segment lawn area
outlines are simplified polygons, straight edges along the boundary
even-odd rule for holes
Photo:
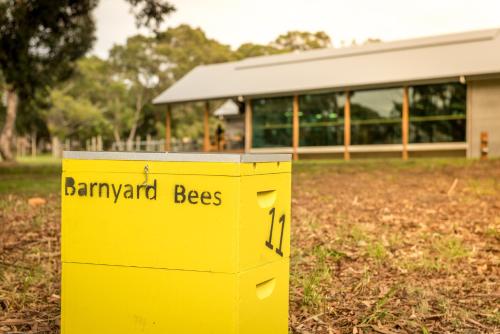
[[[27,157],[22,157],[16,165],[6,165],[0,161],[0,196],[10,194],[15,195],[24,194],[29,196],[46,195],[57,193],[60,185],[61,161],[50,156],[40,156],[35,158]]]
[[[419,159],[406,162],[398,160],[328,161],[305,161],[294,164],[292,210],[292,248],[290,288],[290,333],[498,333],[500,329],[500,262],[500,160],[478,161],[459,159]],[[25,161],[16,166],[0,165],[0,333],[57,333],[59,328],[60,264],[59,235],[60,227],[59,162],[48,159],[44,162]],[[38,195],[47,201],[45,205],[29,206],[28,199]]]

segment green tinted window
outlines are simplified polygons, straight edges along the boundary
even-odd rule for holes
[[[410,112],[409,119],[410,123],[409,140],[412,143],[454,142],[465,141],[466,129],[466,86],[459,83],[451,83],[449,84],[423,85],[411,87],[409,91],[410,99]]]
[[[302,146],[316,146],[339,145],[343,145],[344,127],[344,113],[345,95],[342,93],[330,93],[326,94],[315,94],[299,96],[299,122],[300,126],[299,137],[299,144]]]
[[[292,147],[292,113],[293,97],[281,97],[279,98],[268,98],[256,99],[252,101],[252,123],[253,135],[252,146],[256,148],[263,147]]]
[[[363,91],[356,91],[351,93],[351,144],[356,145],[381,144],[397,144],[401,143],[401,130],[402,98],[403,91],[401,87],[392,89],[371,90]]]

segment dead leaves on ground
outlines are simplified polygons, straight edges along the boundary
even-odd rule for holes
[[[374,333],[498,333],[500,326],[499,254],[500,250],[500,161],[480,162],[465,166],[444,166],[437,168],[426,168],[421,165],[410,168],[386,167],[383,161],[368,168],[358,165],[301,165],[294,174],[292,207],[293,213],[290,291],[290,332],[295,333],[363,334]],[[60,293],[59,197],[55,194],[41,200],[12,195],[0,198],[0,332],[23,333],[55,333],[59,331]]]
[[[294,178],[293,221],[292,237],[291,328],[294,333],[494,333],[500,330],[499,242],[500,220],[500,161],[493,161],[486,164],[475,164],[469,167],[447,166],[430,170],[423,168],[396,168],[380,165],[370,169],[341,166],[317,166],[314,173],[307,173],[307,166],[301,166],[301,172]],[[324,248],[319,254],[318,247]]]

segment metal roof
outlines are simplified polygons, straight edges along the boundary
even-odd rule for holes
[[[336,90],[351,88],[368,88],[380,86],[398,85],[413,82],[428,82],[444,80],[458,80],[460,76],[500,75],[500,29],[485,30],[406,40],[335,49],[331,48],[295,53],[248,58],[240,61],[209,65],[198,66],[153,100],[154,104],[174,103],[237,97],[265,96],[331,89]]]
[[[227,116],[231,116],[238,115],[239,113],[239,107],[232,99],[228,99],[228,100],[213,112],[213,115],[218,116],[223,116],[221,117]]]

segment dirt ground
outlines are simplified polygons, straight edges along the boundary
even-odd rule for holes
[[[499,262],[500,240],[500,159],[485,162],[458,160],[418,160],[405,163],[387,160],[349,163],[316,162],[299,163],[294,166],[292,209],[293,213],[290,303],[290,333],[500,333],[500,271]],[[57,333],[59,329],[60,294],[59,197],[54,191],[41,195],[48,203],[32,206],[27,203],[31,193],[6,191],[0,194],[0,333]]]

